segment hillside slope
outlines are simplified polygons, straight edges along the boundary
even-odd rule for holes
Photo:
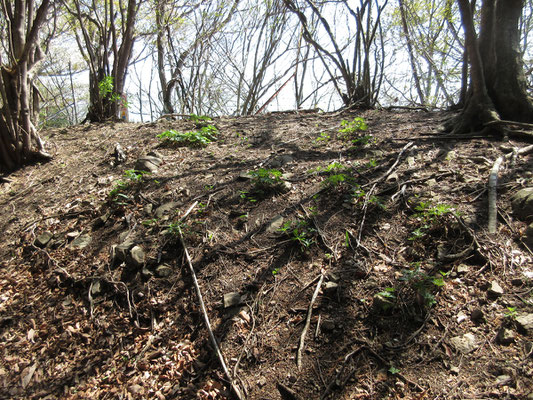
[[[275,113],[256,117],[222,118],[211,121],[166,121],[157,123],[88,125],[44,132],[55,153],[51,163],[27,167],[12,174],[0,187],[0,398],[57,399],[232,399],[228,383],[208,334],[185,250],[190,256],[213,332],[235,384],[247,399],[358,399],[401,398],[409,399],[526,398],[533,395],[533,257],[523,242],[526,225],[512,214],[510,198],[520,188],[532,185],[533,158],[529,155],[518,156],[500,173],[498,233],[487,235],[487,179],[494,160],[526,144],[479,139],[464,140],[434,139],[440,123],[450,115],[440,113],[371,111],[341,113]],[[218,139],[204,147],[166,145],[155,136],[165,131],[196,132],[211,123],[218,129]],[[121,163],[114,155],[117,142],[127,158]],[[154,167],[152,174],[135,172]]]

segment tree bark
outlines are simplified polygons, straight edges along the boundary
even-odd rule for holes
[[[35,127],[37,115],[33,112],[36,104],[32,96],[39,96],[32,83],[33,74],[43,57],[43,53],[39,47],[40,43],[39,32],[46,19],[50,5],[50,0],[43,0],[36,12],[34,1],[17,0],[10,3],[2,2],[1,12],[5,13],[4,18],[8,23],[7,31],[10,38],[7,54],[8,61],[4,63],[0,55],[0,94],[2,106],[0,110],[0,170],[12,170],[36,159],[49,159],[50,157],[44,150],[44,146]]]
[[[501,119],[522,122],[533,122],[533,104],[526,91],[526,83],[521,56],[519,49],[519,20],[524,4],[524,0],[484,0],[481,7],[481,18],[479,39],[476,35],[471,4],[468,0],[458,0],[465,36],[465,44],[470,66],[470,89],[461,115],[452,121],[450,128],[457,134],[479,131],[488,132],[491,127],[502,126],[489,123]]]

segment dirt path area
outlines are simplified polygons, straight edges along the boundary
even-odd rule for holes
[[[533,158],[529,155],[515,157],[501,170],[498,189],[498,233],[487,234],[487,179],[495,159],[527,144],[483,139],[456,140],[434,138],[448,113],[371,111],[341,113],[274,113],[256,117],[222,118],[211,121],[166,121],[157,123],[89,125],[43,132],[55,152],[53,161],[15,171],[0,188],[0,399],[218,399],[235,398],[208,334],[185,252],[189,253],[212,329],[234,384],[246,399],[524,399],[533,397],[533,256],[523,242],[528,220],[521,221],[512,213],[510,197],[520,189],[533,185]],[[156,137],[164,131],[199,132],[210,123],[216,127],[217,140],[204,147],[169,146]],[[127,160],[113,153],[119,143]]]

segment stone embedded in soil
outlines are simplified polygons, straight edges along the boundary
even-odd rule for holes
[[[292,184],[289,182],[285,181],[281,181],[276,187],[277,191],[281,193],[287,193],[291,191],[292,189]]]
[[[91,295],[93,296],[97,296],[101,294],[102,290],[101,284],[100,280],[94,280],[91,286]]]
[[[76,238],[70,243],[69,247],[72,248],[82,249],[86,247],[90,244],[92,239],[90,235],[88,234],[82,234]]]
[[[521,330],[526,332],[529,333],[533,332],[533,313],[528,313],[530,314],[523,314],[516,317],[516,322]]]
[[[450,341],[457,351],[463,354],[467,354],[475,350],[479,345],[477,339],[475,335],[471,333],[468,333],[461,336],[456,336],[451,338]]]
[[[527,220],[528,218],[533,216],[533,187],[529,187],[520,190],[513,195],[511,199],[511,203],[514,215],[521,220]]]
[[[529,250],[533,250],[533,223],[531,223],[527,228],[525,232],[525,234],[523,238],[524,243],[531,249]]]
[[[266,385],[267,383],[267,379],[264,377],[262,377],[257,380],[257,385],[260,387],[262,387]]]
[[[269,166],[271,168],[279,168],[294,161],[294,157],[292,155],[288,154],[283,154],[275,157],[270,161]]]
[[[143,206],[143,212],[148,215],[150,215],[152,213],[153,209],[153,204],[149,203]]]
[[[53,233],[48,231],[46,231],[36,237],[35,244],[38,247],[43,248],[48,244],[53,237]]]
[[[387,297],[380,293],[377,294],[373,296],[373,307],[375,311],[380,312],[385,312],[391,310],[394,306],[394,299]]]
[[[157,267],[156,266],[155,272],[156,276],[160,278],[166,278],[170,276],[172,274],[173,270],[171,267],[166,264],[162,264]]]
[[[269,233],[276,233],[282,227],[284,220],[283,216],[279,215],[277,216],[276,216],[271,220],[266,228],[266,232]]]
[[[168,202],[158,207],[155,211],[155,215],[157,218],[161,218],[166,214],[168,214],[179,206],[179,203],[175,202]]]
[[[224,308],[228,308],[236,306],[240,304],[241,302],[241,297],[239,293],[235,292],[231,292],[224,295],[223,304],[224,302]]]
[[[473,322],[478,323],[482,322],[484,318],[484,314],[482,310],[480,309],[474,309],[471,313],[470,317]]]
[[[324,288],[324,292],[329,294],[334,293],[336,292],[339,286],[336,282],[333,282],[331,281],[326,283]]]
[[[515,340],[515,334],[512,330],[505,328],[501,328],[498,332],[497,339],[498,343],[505,345],[512,344]]]
[[[238,177],[239,180],[250,180],[252,179],[252,175],[250,175],[249,171],[241,171]]]
[[[470,268],[465,264],[461,264],[457,266],[457,268],[456,272],[459,274],[465,274],[469,272]]]
[[[156,173],[158,171],[158,167],[162,164],[162,159],[157,157],[149,156],[143,156],[137,160],[135,164],[134,169],[138,171],[144,171],[152,173]]]
[[[127,260],[130,263],[135,267],[140,267],[144,264],[145,260],[145,254],[143,249],[139,246],[135,246],[130,249],[129,256]]]
[[[127,241],[127,242],[122,243],[113,247],[112,250],[112,258],[114,263],[119,262],[125,262],[128,256],[129,252],[129,251],[134,245],[134,243],[132,242]]]
[[[488,297],[492,298],[496,298],[502,296],[504,292],[502,288],[496,280],[492,281],[490,286],[487,292]]]

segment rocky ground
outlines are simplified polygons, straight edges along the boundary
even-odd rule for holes
[[[533,157],[524,151],[528,143],[481,138],[451,139],[438,133],[440,125],[450,113],[371,111],[337,113],[275,113],[254,117],[169,121],[147,124],[88,125],[42,132],[54,154],[53,162],[27,167],[3,178],[0,188],[0,399],[235,399],[230,383],[247,399],[533,399],[533,290],[532,223]],[[496,233],[488,233],[488,176],[499,156],[506,156],[499,171]],[[164,142],[156,136],[171,129],[177,132],[202,132],[217,140],[203,147]],[[206,316],[219,347],[220,358],[206,328]],[[206,307],[199,303],[198,288]]]

